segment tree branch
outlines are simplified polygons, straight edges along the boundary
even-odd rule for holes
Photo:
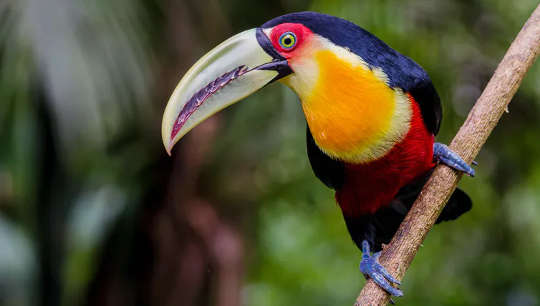
[[[465,122],[451,143],[450,148],[459,154],[466,162],[471,162],[478,153],[504,112],[518,88],[528,69],[532,65],[540,51],[540,4],[525,24],[503,58],[491,79],[469,114]],[[389,272],[401,280],[419,248],[462,176],[444,165],[439,165],[424,187],[412,208],[400,226],[389,245],[384,250],[380,258],[381,264],[386,267]],[[389,300],[388,294],[370,280],[366,284],[357,299],[355,305],[386,305]]]

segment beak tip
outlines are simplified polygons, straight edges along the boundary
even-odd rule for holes
[[[169,142],[168,146],[167,144],[165,148],[167,153],[169,157],[172,156],[172,150],[174,146],[174,142]]]
[[[161,130],[162,142],[163,146],[168,156],[172,156],[172,150],[175,144],[175,143],[170,137],[171,134],[169,120],[167,119],[169,116],[166,109],[164,116],[164,118],[162,122],[162,132]]]
[[[175,142],[165,138],[163,140],[163,145],[166,152],[168,156],[171,156],[172,154],[172,150],[175,144]]]

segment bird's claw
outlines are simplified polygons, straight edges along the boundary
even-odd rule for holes
[[[434,160],[438,161],[454,169],[462,172],[472,177],[476,176],[475,175],[475,170],[469,165],[456,153],[452,151],[449,147],[444,144],[440,143],[434,143],[433,148],[433,154]],[[474,160],[471,164],[478,165]]]
[[[399,289],[392,286],[391,283],[399,285],[402,284],[396,279],[380,264],[378,260],[380,256],[380,251],[370,256],[369,244],[367,241],[363,241],[362,246],[363,255],[362,256],[362,260],[360,264],[360,270],[366,278],[370,278],[379,286],[393,296],[399,297],[403,296],[403,292]]]

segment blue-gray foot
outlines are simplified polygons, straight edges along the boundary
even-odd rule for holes
[[[370,247],[368,242],[365,239],[362,243],[362,260],[360,264],[360,270],[366,278],[371,278],[375,283],[386,291],[393,296],[397,296],[398,297],[403,296],[403,292],[397,288],[393,287],[391,283],[399,285],[402,284],[396,279],[379,263],[378,259],[380,256],[380,251],[372,255],[370,253]]]
[[[454,169],[465,173],[472,177],[475,175],[475,170],[469,165],[456,153],[449,149],[449,147],[444,144],[440,143],[434,143],[433,150],[434,160],[438,161]],[[477,165],[474,161],[472,165]]]

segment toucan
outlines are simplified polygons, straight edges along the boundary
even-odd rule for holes
[[[402,296],[402,291],[395,286],[401,284],[377,261],[383,246],[389,242],[436,165],[441,163],[473,177],[475,170],[445,145],[434,141],[441,123],[442,113],[440,99],[426,71],[411,59],[397,52],[372,34],[353,23],[337,17],[314,12],[298,12],[277,17],[256,28],[239,33],[217,46],[195,63],[184,75],[167,103],[162,122],[162,139],[168,153],[185,134],[208,117],[275,81],[279,81],[292,89],[298,95],[307,123],[307,154],[314,173],[326,186],[335,190],[335,198],[342,211],[347,228],[353,241],[363,253],[360,268],[365,277],[373,280],[391,295]],[[470,209],[472,205],[470,198],[460,189],[456,189],[436,222],[455,219]]]

